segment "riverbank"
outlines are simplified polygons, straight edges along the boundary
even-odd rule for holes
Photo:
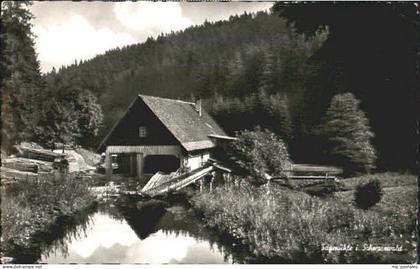
[[[204,222],[211,227],[228,234],[248,247],[256,257],[265,257],[268,261],[290,263],[410,263],[415,261],[416,234],[415,230],[416,212],[416,184],[415,177],[411,175],[378,174],[369,176],[343,180],[348,191],[342,193],[338,192],[331,196],[323,199],[311,196],[303,192],[272,186],[269,195],[265,187],[258,188],[249,186],[218,188],[211,193],[200,193],[193,197],[192,204],[202,215]],[[352,192],[356,185],[372,178],[377,178],[384,182],[384,197],[378,204],[368,210],[357,209],[352,203]]]
[[[33,248],[38,242],[40,237],[47,237],[50,232],[55,230],[54,227],[61,224],[64,219],[69,220],[79,212],[91,208],[95,203],[95,198],[91,193],[89,189],[90,182],[88,178],[80,176],[76,173],[63,175],[63,174],[57,173],[53,174],[40,176],[35,180],[31,178],[22,178],[14,184],[2,187],[1,219],[2,229],[1,246],[2,244],[2,256],[11,257],[15,258],[14,262],[19,262],[21,257],[24,261],[25,253],[25,249]]]

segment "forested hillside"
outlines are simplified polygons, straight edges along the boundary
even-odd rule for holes
[[[228,21],[210,23],[190,28],[180,33],[175,33],[148,40],[144,43],[110,51],[89,61],[79,63],[60,69],[56,74],[54,71],[46,76],[48,85],[59,92],[65,84],[70,82],[93,92],[99,99],[105,113],[105,124],[101,134],[106,133],[112,125],[121,115],[137,93],[183,99],[192,99],[196,98],[213,99],[215,95],[229,97],[244,97],[263,90],[268,94],[277,93],[287,94],[294,97],[301,94],[307,71],[304,64],[305,60],[318,49],[325,38],[325,34],[306,41],[302,35],[297,35],[291,28],[286,26],[285,20],[277,16],[259,13],[231,17]],[[229,128],[229,123],[223,124],[230,132],[240,128]]]
[[[304,8],[293,10],[298,5],[276,5],[276,14],[258,13],[233,16],[228,20],[191,27],[183,31],[148,39],[145,43],[112,50],[89,61],[81,62],[53,71],[45,76],[48,88],[60,92],[68,84],[91,91],[96,96],[104,111],[104,122],[97,140],[92,145],[96,145],[121,116],[137,93],[188,100],[203,98],[207,108],[221,125],[230,133],[259,125],[278,133],[287,143],[294,161],[324,163],[322,140],[317,136],[322,118],[332,97],[337,93],[351,92],[355,93],[373,126],[374,146],[379,152],[379,162],[382,167],[404,168],[413,167],[411,161],[414,138],[410,124],[415,124],[409,118],[412,107],[403,105],[405,101],[410,100],[413,81],[412,73],[406,75],[410,80],[404,86],[402,73],[395,69],[404,65],[410,51],[404,53],[404,48],[410,48],[409,27],[399,21],[401,10],[390,7],[372,4],[371,12],[379,14],[375,26],[356,24],[356,28],[352,30],[353,17],[345,16],[329,20],[325,22],[311,18],[305,26],[311,30],[304,31],[299,19],[306,17],[316,5],[308,5]],[[390,129],[382,122],[391,119],[397,129]],[[408,29],[405,36],[398,35],[398,29]],[[394,49],[385,42],[390,40],[398,46]],[[391,145],[391,141],[401,141],[402,146]],[[399,111],[394,119],[389,113],[393,110]],[[386,98],[385,102],[377,102],[384,93]],[[368,46],[363,46],[363,39],[370,39]],[[402,88],[402,95],[397,94],[396,88]],[[386,110],[388,114],[385,120],[381,114]],[[358,13],[358,9],[350,9],[351,14]],[[381,29],[380,22],[386,22],[386,27]],[[393,153],[401,158],[396,162]],[[396,101],[390,111],[393,97]],[[388,64],[395,64],[394,68],[388,68]],[[382,29],[392,29],[388,33]],[[403,66],[408,69],[414,66]]]

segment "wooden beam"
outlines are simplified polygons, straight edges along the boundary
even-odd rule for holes
[[[110,153],[107,148],[105,158],[105,164],[106,174],[108,179],[111,180],[112,176],[112,159]]]
[[[305,180],[336,180],[337,178],[338,177],[328,176],[291,176],[285,177],[287,176],[283,176],[281,177],[272,177],[271,180],[274,181],[278,180],[279,179],[288,179]]]
[[[149,145],[135,146],[123,145],[117,146],[115,145],[111,145],[107,147],[107,151],[117,154],[120,153],[141,153],[149,155],[173,155],[178,156],[182,154],[181,147],[178,145]]]
[[[143,153],[137,153],[137,178],[139,179],[143,178],[144,172],[143,174],[144,168],[144,157],[145,157]]]
[[[136,165],[136,156],[133,154],[129,154],[129,158],[128,156],[129,162],[129,173],[130,177],[135,175],[134,172],[135,174],[134,168]]]

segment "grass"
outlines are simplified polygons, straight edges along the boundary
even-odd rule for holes
[[[23,249],[31,247],[33,239],[37,234],[47,231],[50,227],[54,226],[59,218],[69,216],[92,205],[94,198],[90,193],[88,188],[90,183],[74,174],[65,176],[55,175],[40,177],[36,180],[30,179],[21,179],[14,185],[8,188],[2,187],[1,219],[2,233],[2,250],[6,256],[11,255],[18,249]]]
[[[353,203],[355,187],[359,184],[363,184],[368,182],[372,179],[379,179],[383,190],[383,197],[379,203],[371,208],[371,210],[387,214],[401,215],[406,214],[407,210],[415,214],[417,199],[417,187],[416,176],[408,174],[386,173],[380,173],[382,174],[367,175],[359,177],[345,179],[341,181],[347,190],[342,192],[338,192],[335,194],[336,198],[345,203],[349,204]]]
[[[311,196],[303,192],[284,189],[280,187],[273,187],[268,195],[265,187],[259,188],[248,186],[225,188],[218,188],[211,193],[203,193],[196,195],[193,199],[193,206],[201,213],[206,223],[210,226],[228,234],[247,245],[254,255],[268,258],[276,261],[298,263],[408,263],[415,262],[415,251],[416,241],[415,236],[416,206],[415,195],[416,187],[412,185],[412,176],[400,175],[402,182],[397,182],[398,175],[393,174],[386,178],[386,186],[396,186],[383,189],[385,194],[382,200],[370,210],[362,210],[354,207],[349,196],[341,193],[329,198],[323,199]],[[370,245],[376,247],[389,247],[402,246],[402,251],[367,251],[362,249]],[[328,247],[350,246],[352,251],[328,251]],[[369,180],[368,177],[361,177],[356,181]],[[352,184],[357,180],[352,179],[347,182]]]
[[[369,175],[365,175],[357,177],[348,178],[341,180],[341,181],[348,190],[355,190],[356,186],[362,183],[367,183],[371,179],[377,178],[381,182],[381,186],[384,188],[404,186],[411,186],[416,185],[416,178],[414,175],[389,172],[381,173]]]

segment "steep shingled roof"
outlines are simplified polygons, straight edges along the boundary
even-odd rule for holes
[[[217,124],[205,110],[201,108],[201,117],[197,111],[196,111],[194,103],[151,96],[138,95],[153,112],[182,145],[187,151],[190,151],[215,147],[215,145],[207,135],[227,135]]]
[[[222,136],[226,136],[226,134],[203,108],[201,111],[201,117],[195,107],[194,103],[177,100],[158,97],[141,95],[137,97],[142,100],[163,124],[174,136],[187,151],[191,151],[205,149],[214,147],[215,145],[209,135]],[[118,124],[117,122],[116,124],[109,134],[103,140],[100,147],[104,146],[108,138]],[[131,105],[130,107],[137,104],[136,100]]]

